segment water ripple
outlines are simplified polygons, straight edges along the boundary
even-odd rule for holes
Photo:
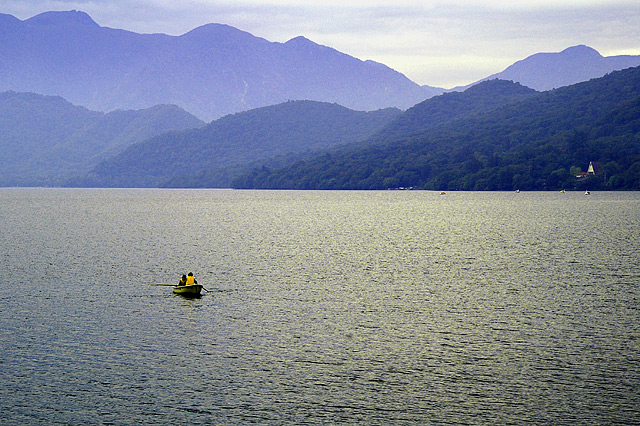
[[[4,236],[0,258],[0,320],[0,424],[123,424],[310,425],[330,424],[385,425],[538,424],[638,424],[640,420],[640,233],[640,193],[577,194],[525,193],[450,193],[445,198],[429,192],[319,192],[0,189],[0,233]],[[150,287],[147,283],[173,281],[190,269],[211,292],[194,301],[173,295],[168,287]]]

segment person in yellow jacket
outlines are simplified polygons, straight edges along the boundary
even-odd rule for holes
[[[197,280],[195,280],[195,277],[194,277],[192,272],[189,272],[186,279],[186,285],[192,285],[197,284]]]
[[[182,276],[178,284],[178,286],[182,286],[186,285],[187,280],[187,276],[186,275],[182,275]]]

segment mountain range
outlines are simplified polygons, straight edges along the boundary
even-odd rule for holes
[[[61,185],[71,176],[85,173],[102,160],[116,154],[130,145],[171,130],[182,130],[203,126],[203,122],[180,108],[170,105],[160,105],[141,110],[117,111],[106,113],[89,110],[83,107],[75,106],[58,96],[45,96],[32,93],[2,92],[0,96],[0,186],[46,186]]]
[[[351,144],[365,139],[374,134],[400,114],[400,110],[392,108],[370,112],[353,111],[340,105],[314,101],[290,101],[284,103],[229,115],[214,121],[202,128],[162,134],[140,143],[134,144],[119,154],[100,163],[84,177],[77,177],[68,183],[73,186],[112,187],[157,187],[161,186],[184,187],[228,187],[237,175],[250,169],[250,165],[258,161],[272,166],[285,164],[294,159],[343,144]]]
[[[97,111],[143,109],[159,104],[174,104],[208,122],[228,114],[294,100],[312,100],[339,104],[354,110],[370,111],[390,107],[406,109],[426,99],[443,93],[446,89],[418,85],[400,73],[380,63],[358,59],[300,36],[283,43],[271,42],[227,25],[207,24],[179,36],[160,34],[142,34],[100,26],[86,13],[78,11],[46,12],[25,20],[0,13],[0,91],[18,91],[60,96],[72,103]],[[557,53],[538,53],[516,63],[499,73],[488,77],[514,81],[537,90],[546,90],[602,76],[611,71],[640,65],[640,56],[622,56],[602,57],[597,51],[585,46],[576,46]]]
[[[302,159],[283,168],[257,168],[235,180],[233,186],[238,188],[285,189],[389,189],[401,187],[440,190],[474,190],[615,189],[640,190],[640,66],[610,73],[603,77],[545,92],[536,92],[516,83],[499,80],[484,81],[464,91],[448,93],[427,100],[410,109],[368,140],[354,146],[341,147],[310,159]],[[595,163],[595,174],[581,174]]]
[[[614,71],[640,64],[640,56],[603,56],[588,46],[575,46],[556,53],[537,53],[512,65],[503,71],[466,87],[451,90],[420,86],[388,67],[371,61],[362,61],[299,36],[285,43],[274,43],[222,24],[203,25],[181,36],[142,34],[100,26],[83,12],[47,12],[23,21],[9,15],[0,14],[0,185],[297,187],[298,183],[286,182],[292,169],[276,170],[296,162],[297,172],[307,171],[315,183],[309,187],[336,187],[339,181],[333,164],[342,164],[345,176],[353,166],[343,162],[358,157],[373,176],[386,177],[364,183],[354,175],[337,187],[370,188],[416,186],[427,188],[507,188],[504,172],[501,184],[477,184],[485,178],[454,177],[453,157],[475,173],[502,170],[505,166],[488,168],[486,158],[523,162],[521,158],[509,157],[497,143],[494,151],[485,142],[492,137],[477,140],[486,126],[512,129],[514,135],[526,129],[532,135],[545,134],[537,142],[551,150],[558,148],[547,140],[551,134],[566,140],[566,131],[593,138],[592,132],[608,132],[599,121],[608,113],[617,117],[634,116],[633,98],[624,98],[630,104],[569,102],[562,97],[577,96],[566,86],[588,80],[616,82],[592,90],[618,101],[626,86],[619,87],[620,75],[627,76],[633,86],[634,74],[615,74]],[[447,172],[424,175],[418,181],[398,153],[425,164],[425,157]],[[608,155],[622,169],[634,158],[636,132],[632,118],[622,126],[631,148],[625,146],[628,160]],[[582,123],[577,118],[559,130],[550,124],[577,107],[585,111],[599,111]],[[543,99],[555,99],[546,106],[558,116],[523,121],[532,113],[541,118],[535,103]],[[460,145],[466,147],[454,156],[432,139],[449,140],[455,152]],[[545,171],[522,187],[546,187]],[[330,185],[316,174],[321,167],[335,176]],[[387,157],[384,167],[374,160],[368,148]],[[599,141],[622,147],[611,135]],[[586,159],[564,158],[574,168]],[[519,109],[525,98],[535,99],[525,109]],[[427,156],[425,145],[439,147]],[[518,120],[503,111],[518,111]],[[468,141],[476,140],[480,148],[469,147]],[[627,177],[618,187],[630,188]],[[384,168],[392,161],[397,172]],[[460,153],[474,154],[474,162]]]
[[[9,90],[61,96],[72,103],[100,111],[147,108],[159,104],[175,104],[206,121],[232,113],[294,100],[314,100],[340,104],[350,109],[373,110],[389,107],[407,108],[431,95],[430,88],[422,87],[385,65],[371,61],[363,61],[301,37],[294,38],[285,43],[271,42],[227,25],[217,24],[204,25],[180,36],[160,34],[141,34],[99,26],[87,13],[72,11],[68,12],[47,12],[22,21],[10,15],[0,15],[0,92]]]
[[[591,189],[640,189],[640,67],[610,73],[604,77],[542,93],[510,81],[490,80],[479,83],[462,92],[450,92],[426,100],[405,111],[389,109],[366,113],[349,110],[338,105],[308,101],[294,101],[227,116],[199,129],[167,133],[133,145],[120,154],[102,162],[89,173],[70,182],[71,186],[227,187],[269,189],[386,189],[404,187],[449,190],[572,189],[590,185]],[[604,175],[575,179],[592,161],[603,164]]]

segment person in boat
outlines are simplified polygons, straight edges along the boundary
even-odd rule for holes
[[[192,272],[189,272],[186,278],[186,285],[191,285],[198,284]]]
[[[183,274],[178,284],[178,286],[182,286],[186,285],[187,280],[187,276]]]

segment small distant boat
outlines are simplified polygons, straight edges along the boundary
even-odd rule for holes
[[[446,192],[445,191],[441,191],[440,194],[441,195],[446,195]]]
[[[173,286],[173,293],[181,295],[185,297],[200,297],[203,286],[199,284],[195,284],[191,285]]]
[[[586,190],[584,195],[591,195],[590,191],[587,190],[587,192]]]
[[[565,189],[563,189],[559,191],[561,192],[559,193],[565,193],[566,192]]]
[[[520,190],[518,189],[514,191],[517,193],[520,193]]]

